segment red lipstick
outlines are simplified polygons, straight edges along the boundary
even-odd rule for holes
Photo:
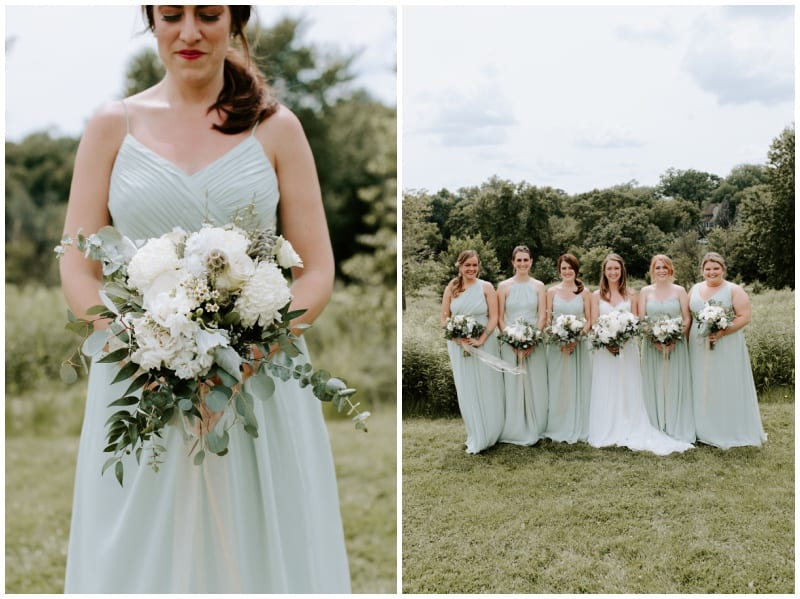
[[[202,57],[205,53],[195,50],[190,50],[180,50],[177,54],[183,58],[189,60],[194,60]]]

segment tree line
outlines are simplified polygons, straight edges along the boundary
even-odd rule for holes
[[[630,277],[645,279],[652,255],[666,252],[675,262],[676,282],[688,286],[699,279],[699,257],[708,250],[718,251],[726,257],[730,278],[745,283],[756,283],[777,289],[794,286],[794,125],[790,125],[771,142],[765,165],[737,165],[725,178],[706,172],[668,168],[654,187],[638,185],[636,181],[572,195],[558,189],[508,181],[493,177],[479,186],[461,188],[454,192],[444,189],[434,193],[423,190],[405,190],[403,197],[403,298],[427,286],[441,287],[455,274],[453,263],[462,249],[474,248],[481,258],[482,278],[495,282],[510,275],[510,254],[515,245],[525,244],[533,251],[535,263],[531,274],[547,283],[557,281],[556,258],[567,251],[575,255],[581,263],[581,275],[588,283],[598,283],[601,260],[612,250],[624,257]]]
[[[301,40],[302,19],[285,18],[269,28],[248,31],[248,41],[255,64],[259,66],[281,102],[288,106],[300,119],[314,154],[337,265],[337,277],[345,281],[394,287],[396,278],[396,108],[375,100],[365,90],[353,87],[355,54],[345,56],[328,49],[323,52]],[[31,283],[58,284],[58,273],[53,251],[61,236],[78,138],[52,136],[47,130],[33,134],[18,143],[6,142],[6,204],[5,208],[6,282],[20,284]],[[124,97],[157,83],[163,76],[163,69],[156,53],[148,49],[132,57],[127,69]]]

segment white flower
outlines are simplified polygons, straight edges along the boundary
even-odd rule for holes
[[[253,260],[246,254],[250,242],[243,232],[235,229],[225,229],[205,225],[201,230],[190,235],[186,240],[184,258],[187,270],[192,274],[199,277],[209,273],[208,258],[212,253],[223,260],[224,266],[219,272],[215,272],[215,287],[227,290],[235,290],[240,288],[253,274],[255,267]]]
[[[281,236],[278,236],[274,251],[278,265],[283,268],[303,267],[303,263],[301,258],[296,252],[290,242]]]
[[[268,262],[261,262],[256,269],[255,273],[243,286],[242,293],[236,300],[235,309],[240,315],[243,326],[250,327],[257,323],[265,328],[275,322],[280,322],[281,318],[279,311],[291,301],[292,297],[289,287],[280,270],[275,264]]]
[[[137,290],[142,293],[146,292],[155,280],[161,275],[170,271],[178,270],[180,265],[175,246],[168,238],[164,237],[149,239],[136,253],[131,259],[128,265],[128,283]]]

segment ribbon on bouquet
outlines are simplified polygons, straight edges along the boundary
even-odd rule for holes
[[[466,344],[465,344],[461,346],[465,351],[481,360],[483,362],[495,370],[502,372],[507,372],[513,374],[525,374],[525,370],[519,366],[515,366],[487,352]]]

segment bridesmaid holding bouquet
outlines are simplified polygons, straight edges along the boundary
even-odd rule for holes
[[[495,357],[500,356],[495,331],[498,319],[497,296],[492,283],[478,279],[480,265],[477,253],[473,250],[464,250],[459,256],[455,265],[460,273],[447,286],[443,295],[441,319],[442,326],[446,327],[452,316],[464,315],[481,325],[482,331],[477,337],[454,338],[448,341],[448,351],[452,366],[459,407],[467,432],[466,453],[476,454],[497,443],[504,423],[503,376],[470,352],[470,348],[477,348]]]
[[[653,257],[650,264],[650,275],[652,283],[640,290],[639,315],[643,323],[643,329],[648,332],[643,338],[641,364],[645,405],[652,425],[674,438],[691,443],[695,441],[695,430],[692,401],[692,390],[687,339],[691,322],[687,293],[683,287],[674,283],[674,265],[668,256],[660,254]]]
[[[588,436],[591,371],[590,357],[586,345],[576,340],[564,345],[552,345],[548,348],[547,357],[549,410],[546,437],[555,441],[571,443],[587,440]],[[579,261],[571,254],[564,254],[556,260],[561,282],[550,288],[547,293],[547,316],[548,326],[552,326],[561,315],[570,315],[584,321],[583,332],[589,330],[591,297],[579,276]]]
[[[518,349],[501,340],[500,357],[507,362],[520,365],[524,370],[523,374],[508,373],[503,374],[505,389],[505,422],[499,442],[521,445],[533,445],[543,436],[547,425],[548,398],[547,393],[547,371],[546,348],[537,346],[537,340],[533,340],[533,346],[526,349]],[[546,290],[542,282],[531,277],[532,253],[526,246],[516,246],[512,252],[512,262],[515,272],[514,276],[500,283],[498,289],[499,329],[505,332],[510,326],[525,327],[541,339],[541,332],[544,328],[546,319]],[[535,330],[524,326],[532,324]]]

